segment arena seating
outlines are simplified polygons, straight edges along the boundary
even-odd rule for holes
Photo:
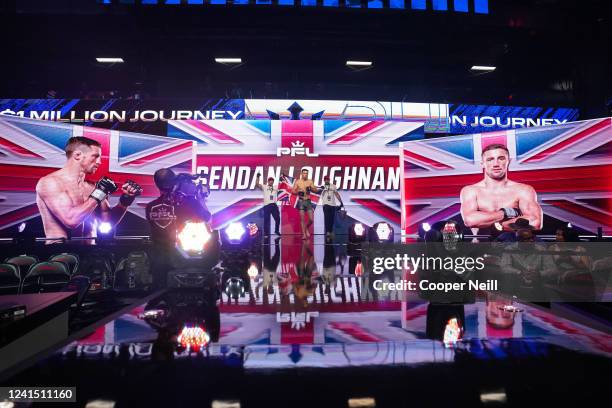
[[[29,271],[25,278],[23,279],[21,291],[23,293],[33,293],[58,291],[66,285],[70,279],[70,273],[67,265],[62,262],[54,261],[49,261],[45,262],[40,262],[31,266]]]
[[[57,261],[65,263],[69,267],[69,271],[72,277],[74,275],[78,272],[79,262],[79,258],[77,254],[71,253],[62,253],[60,254],[52,255],[49,259],[49,261]]]
[[[16,294],[20,291],[21,278],[19,272],[19,268],[15,265],[8,263],[2,263],[0,266],[0,295],[12,294]]]
[[[18,267],[21,281],[27,274],[31,266],[39,261],[38,257],[31,255],[22,254],[24,255],[21,255],[7,258],[4,262],[12,264]]]

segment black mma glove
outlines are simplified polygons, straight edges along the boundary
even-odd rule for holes
[[[136,191],[134,195],[125,194],[125,193],[121,195],[119,202],[122,206],[127,207],[133,203],[136,197],[142,193],[142,187],[138,184],[135,182],[131,180],[127,180],[126,183],[127,184],[131,187],[135,189]]]
[[[94,191],[90,195],[90,197],[94,198],[99,204],[111,194],[115,192],[118,188],[114,181],[108,177],[105,176],[96,183]]]
[[[503,208],[499,209],[504,213],[504,221],[510,219],[519,217],[523,214],[519,208],[513,208],[505,207],[507,208]]]

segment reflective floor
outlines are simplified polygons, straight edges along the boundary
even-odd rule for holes
[[[559,316],[547,308],[517,304],[500,296],[483,293],[474,296],[474,301],[466,304],[436,304],[403,301],[401,292],[379,293],[375,301],[369,291],[362,290],[362,273],[360,255],[350,255],[345,242],[326,242],[324,236],[316,236],[309,240],[301,240],[299,235],[265,240],[262,246],[247,250],[225,251],[218,273],[219,289],[195,290],[173,290],[120,316],[75,344],[98,344],[151,343],[165,336],[175,343],[183,327],[199,325],[211,336],[210,344],[249,348],[245,356],[245,367],[328,366],[362,364],[408,363],[425,359],[449,358],[453,348],[435,341],[453,341],[452,327],[447,327],[450,320],[456,319],[460,333],[454,339],[517,339],[534,338],[575,350],[612,356],[612,336]],[[420,349],[419,344],[427,344],[428,358],[422,352],[403,354],[401,359],[395,351],[396,344],[410,348]],[[369,351],[355,358],[346,352],[346,347]],[[303,345],[301,357],[297,359],[290,345]],[[430,351],[438,346],[444,357]],[[232,286],[232,279],[237,277],[240,283]],[[178,353],[186,351],[178,346]]]
[[[343,242],[326,243],[323,236],[304,241],[297,236],[284,236],[249,249],[223,250],[221,267],[217,268],[213,284],[194,289],[171,289],[159,294],[61,347],[29,369],[10,379],[8,384],[77,385],[80,405],[97,398],[115,401],[118,406],[215,406],[215,401],[238,400],[242,407],[295,407],[348,406],[349,398],[372,398],[376,407],[460,405],[479,406],[492,402],[506,406],[533,406],[540,403],[561,405],[582,403],[605,391],[606,372],[612,369],[612,336],[560,315],[555,308],[514,303],[501,297],[483,293],[475,294],[474,301],[464,304],[437,304],[403,301],[401,294],[382,293],[375,299],[363,289],[361,261]]]

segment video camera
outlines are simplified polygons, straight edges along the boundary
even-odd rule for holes
[[[174,186],[172,193],[178,196],[178,201],[183,197],[191,197],[195,198],[203,204],[206,201],[210,194],[210,188],[202,182],[207,178],[203,170],[198,174],[180,173],[176,175],[174,182]],[[197,179],[198,183],[194,183]]]

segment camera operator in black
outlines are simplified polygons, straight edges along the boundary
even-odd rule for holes
[[[172,266],[171,262],[175,255],[175,245],[177,230],[187,220],[210,222],[211,214],[195,195],[181,193],[182,186],[180,178],[170,169],[164,168],[155,172],[154,179],[156,185],[160,192],[160,196],[156,199],[147,204],[145,212],[147,220],[151,227],[151,236],[154,246],[154,273],[155,285],[160,286],[159,283],[165,282],[165,274]]]

